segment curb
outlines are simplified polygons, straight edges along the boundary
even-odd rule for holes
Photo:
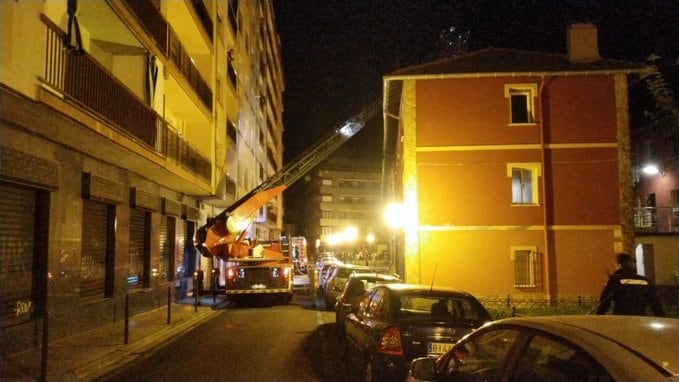
[[[107,375],[115,375],[117,371],[121,371],[135,362],[151,356],[158,347],[171,342],[177,338],[176,334],[187,332],[206,321],[214,317],[222,311],[217,308],[224,304],[218,304],[198,312],[192,318],[184,319],[168,328],[149,335],[133,343],[126,345],[117,345],[115,350],[108,354],[108,356],[90,363],[68,374],[73,376],[75,381],[94,381]],[[59,376],[57,379],[62,380]]]

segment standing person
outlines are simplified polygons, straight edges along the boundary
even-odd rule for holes
[[[615,259],[617,269],[609,278],[601,294],[599,304],[596,309],[596,314],[605,314],[608,310],[612,302],[613,305],[613,314],[620,315],[645,315],[647,306],[649,306],[655,316],[663,317],[665,314],[659,299],[656,293],[655,286],[646,278],[636,273],[635,266],[635,262],[632,256],[627,253],[619,253]]]

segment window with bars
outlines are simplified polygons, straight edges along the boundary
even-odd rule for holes
[[[512,247],[511,252],[511,259],[514,264],[514,287],[519,288],[539,288],[540,284],[540,273],[541,275],[540,258],[536,247]]]

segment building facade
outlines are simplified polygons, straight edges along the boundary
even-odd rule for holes
[[[644,69],[639,65],[599,58],[596,26],[578,23],[569,29],[568,55],[491,48],[400,70],[385,77],[385,196],[402,202],[406,211],[405,226],[397,239],[397,272],[404,273],[407,281],[460,287],[481,296],[509,296],[513,299],[553,299],[597,295],[612,269],[614,252],[632,249],[634,240],[627,88],[627,75]]]
[[[642,94],[645,98],[653,101],[653,107],[642,108],[643,119],[639,118],[633,128],[632,147],[634,169],[634,198],[635,252],[638,272],[649,278],[659,285],[676,287],[679,283],[679,111],[674,93],[669,87],[658,67],[654,65],[651,72],[645,76],[638,86],[642,85],[647,92]]]
[[[322,163],[313,174],[310,190],[313,190],[307,200],[314,204],[309,209],[309,222],[310,232],[309,243],[315,243],[318,238],[318,249],[322,252],[333,252],[339,255],[344,254],[349,261],[359,254],[376,254],[384,250],[385,237],[382,229],[381,206],[381,169],[378,164],[364,163],[333,158]],[[347,229],[355,229],[355,237],[346,238]]]
[[[121,318],[127,301],[132,314],[154,308],[171,291],[181,298],[191,289],[194,272],[215,267],[192,248],[195,230],[282,165],[282,99],[283,83],[279,44],[271,2],[223,0],[213,1],[116,0],[106,2],[49,0],[38,2],[1,2],[3,51],[0,72],[0,194],[0,237],[2,241],[0,271],[0,308],[3,342],[9,351],[32,345],[36,335],[33,324],[49,313],[51,337],[57,338]],[[275,236],[281,226],[281,204],[278,199],[266,207],[251,234]]]

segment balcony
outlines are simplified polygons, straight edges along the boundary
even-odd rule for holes
[[[679,208],[675,207],[643,207],[634,209],[634,220],[635,232],[640,233],[679,233]]]
[[[167,122],[86,52],[69,49],[64,42],[65,33],[47,17],[41,16],[41,19],[46,26],[46,47],[44,83],[64,95],[65,99],[96,116],[121,133],[150,150],[177,163],[184,168],[208,182],[211,180],[211,162],[174,131]]]
[[[123,2],[136,17],[139,22],[153,39],[157,46],[164,55],[166,59],[170,60],[178,70],[184,77],[208,110],[212,110],[212,91],[207,82],[201,76],[198,69],[185,48],[181,43],[175,32],[171,28],[155,6],[148,0],[124,0]],[[203,27],[208,28],[203,20],[203,17],[199,14]],[[206,19],[210,20],[209,28],[212,28],[212,24],[208,14]],[[212,31],[210,30],[208,35],[212,38]],[[195,11],[196,2],[193,2]]]

